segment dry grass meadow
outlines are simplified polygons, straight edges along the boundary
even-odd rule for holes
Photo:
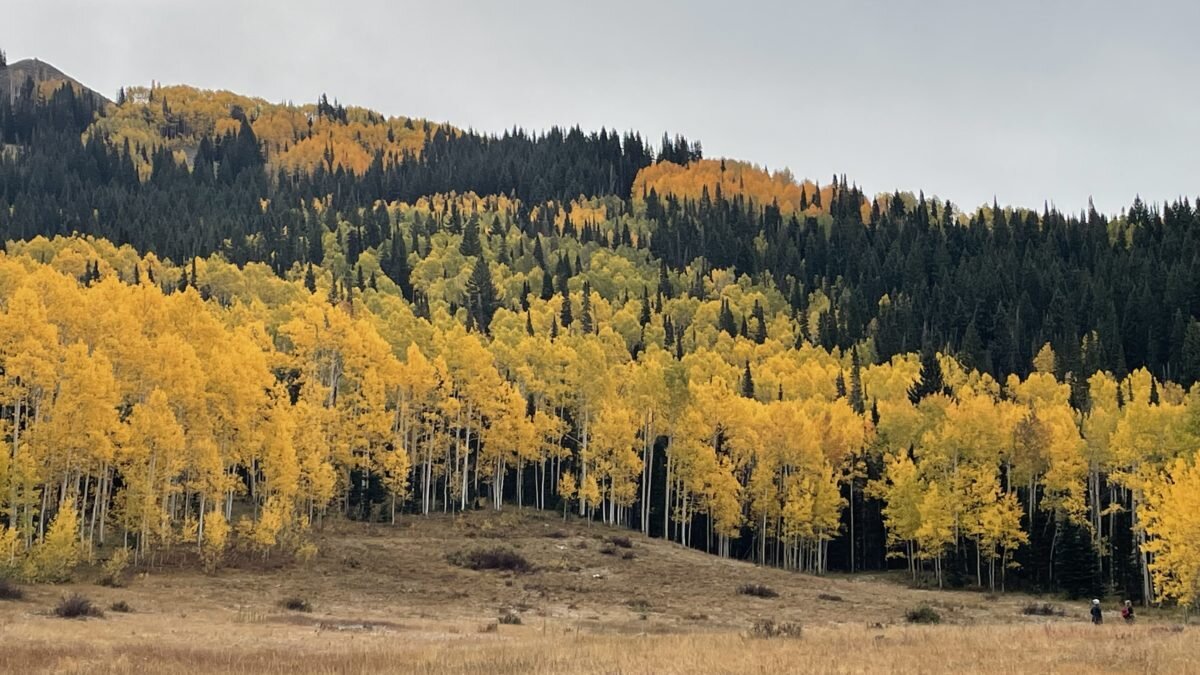
[[[891,580],[862,576],[817,578],[725,560],[596,525],[566,524],[548,514],[472,514],[456,517],[408,518],[395,527],[346,524],[328,528],[319,536],[320,555],[305,566],[244,563],[211,576],[169,566],[137,575],[122,589],[83,583],[65,586],[26,586],[23,601],[0,601],[0,672],[9,673],[360,673],[778,673],[783,672],[896,673],[1192,673],[1200,670],[1200,627],[1181,627],[1167,615],[1146,615],[1135,627],[1121,626],[1115,616],[1102,628],[1087,624],[1082,603],[1061,603],[1065,617],[1024,616],[1021,611],[1033,598],[910,589]],[[528,573],[465,570],[447,563],[447,553],[497,545],[511,546],[536,567]],[[67,620],[52,616],[57,599],[77,590],[104,608],[124,600],[133,613],[106,612],[105,619]],[[803,626],[801,636],[761,638],[753,626],[765,620]],[[942,615],[942,625],[916,626],[905,623],[904,612],[925,604]],[[779,597],[761,598],[737,593],[747,583],[768,585]],[[281,604],[291,597],[308,601],[311,612],[288,611]],[[613,536],[629,536],[631,549],[607,542]],[[499,623],[503,615],[520,617],[520,624]]]

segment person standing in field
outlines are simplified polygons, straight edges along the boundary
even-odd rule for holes
[[[1135,619],[1134,609],[1130,600],[1126,600],[1121,611],[1121,616],[1128,625],[1134,623]]]
[[[1093,599],[1091,609],[1091,614],[1092,624],[1099,625],[1103,623],[1103,617],[1099,599]]]

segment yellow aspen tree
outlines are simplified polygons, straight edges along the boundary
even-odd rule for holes
[[[917,533],[921,525],[920,503],[924,487],[920,480],[917,468],[906,450],[885,457],[884,479],[868,485],[868,493],[885,501],[882,512],[887,528],[887,539],[889,547],[904,546],[904,554],[891,552],[888,557],[904,555],[914,579],[916,578],[916,547]]]
[[[79,524],[75,499],[69,498],[60,504],[57,513],[44,538],[31,551],[27,563],[26,577],[36,581],[56,583],[69,581],[80,557],[78,534]]]
[[[943,587],[943,581],[941,561],[947,547],[954,543],[954,517],[951,499],[947,491],[940,487],[936,481],[930,481],[917,508],[922,522],[916,531],[915,536],[919,549],[918,557],[933,560],[939,589]]]
[[[1186,607],[1195,608],[1200,605],[1200,455],[1194,455],[1189,459],[1180,458],[1173,461],[1166,472],[1146,485],[1143,502],[1140,508],[1141,521],[1148,536],[1142,546],[1144,551],[1153,556],[1149,568],[1161,597],[1173,600]]]

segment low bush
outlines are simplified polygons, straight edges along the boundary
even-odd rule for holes
[[[935,610],[928,606],[924,605],[917,608],[908,610],[905,616],[907,622],[917,624],[937,624],[941,622],[941,617]]]
[[[0,600],[21,600],[25,597],[22,589],[9,581],[4,579],[0,579]]]
[[[1032,603],[1023,607],[1022,612],[1025,615],[1038,616],[1053,616],[1060,617],[1065,616],[1066,612],[1062,607],[1049,603]]]
[[[291,597],[284,600],[280,603],[281,607],[287,610],[307,613],[312,611],[311,604],[305,599],[297,597]]]
[[[485,570],[501,570],[519,572],[530,572],[533,566],[521,555],[513,550],[501,547],[495,548],[482,548],[455,552],[448,555],[447,559],[451,564],[468,569],[480,571]]]
[[[841,602],[845,600],[839,595],[825,593],[821,593],[816,597],[820,600],[834,602]]]
[[[776,598],[779,594],[773,589],[761,584],[748,583],[738,587],[737,592],[742,595],[747,595],[760,598]]]
[[[124,573],[130,562],[130,553],[128,549],[124,548],[116,549],[113,554],[105,563],[102,569],[102,575],[98,581],[99,585],[116,588],[124,585]]]
[[[625,603],[632,611],[640,613],[647,613],[651,608],[650,603],[644,599],[639,598],[635,599],[631,599]]]
[[[103,618],[103,611],[87,598],[79,594],[72,594],[61,599],[53,611],[56,617],[63,618]]]
[[[522,620],[520,615],[510,610],[506,610],[499,616],[498,620],[499,624],[510,625],[522,625]]]
[[[604,555],[617,555],[617,548],[613,545],[609,543],[605,543],[600,547],[599,552]]]
[[[606,540],[611,544],[620,548],[629,549],[633,547],[632,541],[627,536],[611,536]]]
[[[109,609],[114,612],[121,613],[131,613],[134,611],[127,602],[122,600],[113,603]]]
[[[758,619],[752,625],[750,631],[750,637],[767,639],[774,638],[798,638],[802,637],[802,628],[801,624],[790,622],[782,622],[778,623],[771,619]]]

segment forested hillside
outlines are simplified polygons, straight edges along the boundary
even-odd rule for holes
[[[1200,593],[1197,444],[1200,439],[1200,268],[1197,261],[1200,202],[1135,203],[1120,216],[993,207],[968,211],[922,194],[868,195],[841,175],[822,185],[730,160],[704,159],[700,143],[666,136],[656,146],[634,133],[570,129],[490,135],[328,103],[294,106],[182,87],[128,88],[111,104],[66,85],[0,102],[0,307],[0,410],[8,451],[0,454],[0,562],[11,574],[53,579],[67,574],[76,557],[119,544],[149,558],[183,553],[216,568],[231,545],[271,555],[312,555],[306,532],[330,516],[389,522],[399,514],[523,505],[621,524],[718,554],[813,572],[904,567],[928,583],[1041,589],[1194,603]]]

